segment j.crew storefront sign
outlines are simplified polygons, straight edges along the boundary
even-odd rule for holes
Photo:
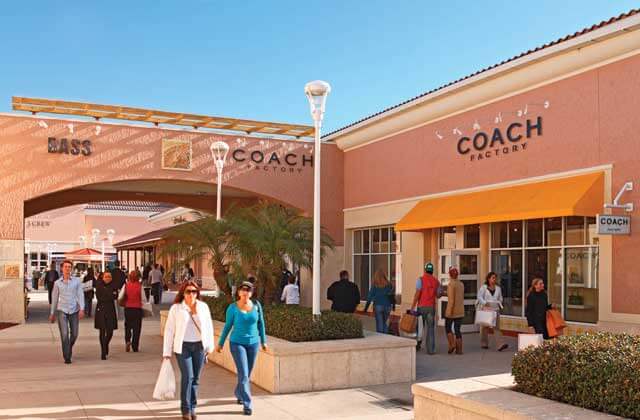
[[[492,132],[478,131],[472,136],[465,136],[460,138],[457,142],[457,151],[459,155],[467,157],[471,162],[494,158],[498,158],[507,155],[527,150],[528,140],[534,137],[542,136],[543,130],[543,121],[541,115],[534,119],[528,119],[524,122],[512,122],[504,130],[499,127],[494,128]]]

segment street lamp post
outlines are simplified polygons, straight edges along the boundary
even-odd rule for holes
[[[313,224],[313,235],[312,302],[312,312],[315,317],[320,315],[320,268],[321,263],[320,240],[320,229],[321,225],[320,214],[320,193],[321,145],[320,132],[325,109],[326,99],[331,90],[330,85],[326,82],[318,80],[305,84],[305,93],[309,101],[311,115],[314,121],[315,134],[314,151],[314,201]]]
[[[222,172],[225,164],[226,158],[229,150],[229,146],[226,142],[218,141],[212,144],[210,148],[215,164],[217,172],[217,196],[216,219],[219,220],[221,219],[221,210],[222,178]]]
[[[105,270],[105,241],[108,240],[111,246],[113,239],[115,235],[115,230],[113,229],[107,229],[107,237],[102,239],[101,243],[102,259],[102,271],[104,274]]]

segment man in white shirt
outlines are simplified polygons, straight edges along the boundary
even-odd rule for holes
[[[162,284],[162,272],[159,267],[159,264],[155,263],[153,267],[149,274],[149,278],[151,279],[151,293],[154,298],[154,304],[160,304],[162,299],[162,293],[163,289]]]
[[[84,317],[84,296],[80,279],[76,277],[71,277],[71,270],[73,265],[71,261],[65,260],[61,265],[63,276],[55,282],[52,294],[52,301],[49,320],[52,324],[57,318],[65,364],[70,364],[72,356],[72,349],[78,337],[79,324],[79,320]]]
[[[285,302],[288,305],[298,305],[300,301],[299,288],[295,283],[295,276],[290,276],[288,280],[288,284],[284,287],[281,298],[281,301]]]

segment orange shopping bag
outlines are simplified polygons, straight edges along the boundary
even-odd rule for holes
[[[562,334],[566,324],[559,311],[554,309],[552,309],[547,311],[546,316],[546,320],[549,337],[556,337]]]

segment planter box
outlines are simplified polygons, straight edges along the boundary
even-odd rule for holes
[[[492,419],[499,420],[519,420],[541,418],[550,419],[559,419],[578,418],[594,420],[599,419],[613,419],[617,417],[573,406],[520,393],[512,390],[513,379],[510,374],[495,375],[415,384],[411,388],[414,396],[414,410],[415,420],[437,419],[442,420],[457,420],[461,419],[484,420]]]
[[[365,331],[365,338],[295,343],[268,336],[267,340],[269,348],[266,352],[261,350],[256,362],[252,376],[252,382],[271,393],[289,393],[346,388],[402,382],[409,382],[415,380],[415,340],[407,339]],[[222,354],[212,353],[210,360],[230,371],[237,372],[226,341]],[[214,334],[217,342],[224,324],[214,320]],[[167,312],[161,313],[161,329],[164,330]]]

